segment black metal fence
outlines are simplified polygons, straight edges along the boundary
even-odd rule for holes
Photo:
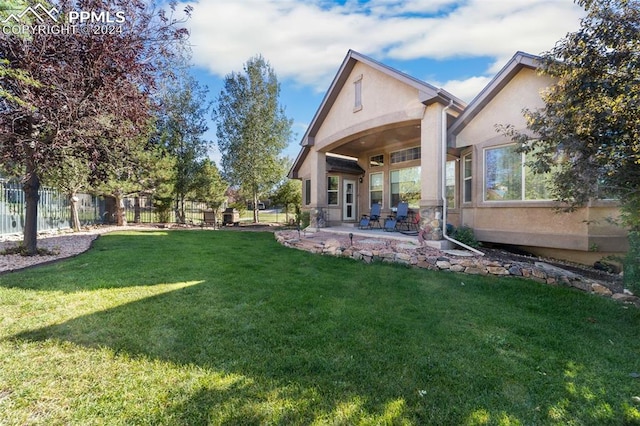
[[[24,232],[26,206],[25,195],[20,184],[0,179],[0,235],[20,234]],[[65,229],[70,228],[70,202],[66,195],[55,189],[44,187],[39,190],[38,217],[38,232]],[[82,225],[88,225],[107,222],[111,220],[106,210],[106,204],[104,198],[85,194],[78,194],[78,208],[79,218]]]
[[[0,178],[0,236],[24,233],[26,205],[25,195],[20,184]],[[38,232],[59,230],[70,228],[71,211],[69,198],[59,191],[51,188],[44,187],[39,190],[38,221]],[[115,222],[114,212],[115,208],[111,199],[87,194],[77,194],[78,200],[78,214],[82,226],[111,223]],[[144,196],[137,197],[127,197],[123,199],[125,216],[128,223],[157,223],[161,221],[153,202],[152,197]],[[205,202],[185,201],[184,207],[186,224],[200,225],[204,223],[204,212],[209,210]],[[283,213],[279,208],[260,212],[261,221],[281,223],[285,223],[294,216]],[[178,223],[177,211],[173,208],[164,219],[169,223]],[[241,212],[240,221],[252,221],[252,211]],[[221,221],[222,208],[218,215],[217,224]]]
[[[125,211],[125,216],[128,223],[157,223],[162,220],[158,215],[157,210],[154,206],[152,197],[143,196],[137,197],[127,197],[123,199],[123,203]],[[185,223],[190,224],[200,224],[203,222],[204,212],[208,208],[205,202],[185,201],[184,205],[185,215]],[[165,218],[168,223],[179,223],[176,210],[172,209],[168,214],[168,218]]]

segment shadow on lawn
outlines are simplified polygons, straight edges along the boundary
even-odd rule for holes
[[[487,283],[462,287],[454,274],[438,275],[438,282],[424,282],[435,274],[413,271],[402,275],[415,282],[407,284],[395,281],[400,268],[383,265],[364,265],[342,259],[324,258],[293,251],[286,260],[277,256],[288,250],[273,244],[276,255],[264,256],[264,245],[255,243],[259,235],[245,235],[234,241],[246,256],[237,257],[213,246],[195,247],[180,235],[170,249],[175,258],[198,252],[198,258],[213,257],[216,261],[194,269],[175,270],[181,263],[165,257],[155,264],[165,270],[164,282],[202,280],[199,284],[139,300],[57,324],[13,336],[12,340],[41,341],[58,339],[93,348],[106,346],[129,356],[169,361],[178,365],[194,365],[230,379],[228,384],[204,383],[169,401],[156,420],[159,424],[170,418],[185,424],[239,424],[287,423],[308,424],[315,422],[354,424],[364,420],[374,424],[411,422],[418,424],[448,423],[452,424],[497,423],[502,420],[526,423],[553,423],[551,411],[557,407],[555,422],[575,418],[588,422],[596,418],[581,409],[597,402],[614,406],[612,396],[594,391],[592,399],[584,401],[571,394],[564,375],[569,362],[579,365],[601,362],[584,343],[603,344],[608,339],[594,332],[592,324],[563,325],[561,316],[539,311],[554,297],[547,288],[536,293],[542,300],[514,303],[531,284],[513,288],[511,295]],[[616,383],[596,374],[597,367],[588,366],[571,378],[575,388],[612,389]],[[335,280],[337,267],[345,277],[364,275],[361,283],[351,277],[352,287]],[[308,285],[308,267],[324,264],[315,272],[314,285]],[[524,320],[510,322],[509,317],[524,310],[532,310]],[[539,333],[540,329],[561,330],[574,336]],[[142,243],[141,250],[154,250],[153,237]],[[283,275],[302,275],[281,285]],[[113,251],[124,239],[110,241],[109,250]],[[252,274],[237,274],[244,268],[251,268]],[[123,280],[122,287],[141,284]],[[79,283],[68,288],[72,292],[82,288]],[[585,296],[562,293],[574,300]],[[482,303],[495,307],[486,313]],[[394,282],[394,291],[388,291],[389,282]],[[444,303],[425,303],[436,298]],[[150,286],[156,279],[145,277]]]
[[[456,424],[483,424],[483,419],[546,422],[551,414],[560,422],[574,418],[595,419],[587,413],[574,413],[573,408],[599,403],[603,407],[604,420],[610,419],[611,409],[608,395],[590,390],[576,374],[571,377],[583,394],[591,394],[590,399],[572,393],[562,378],[554,377],[554,369],[562,370],[567,364],[566,349],[548,350],[547,359],[538,359],[498,330],[494,334],[457,339],[454,329],[445,330],[438,321],[423,318],[433,339],[425,331],[404,329],[391,318],[408,313],[403,309],[391,310],[377,321],[388,321],[393,334],[380,330],[373,316],[364,318],[371,324],[356,324],[348,322],[353,313],[308,312],[313,306],[300,305],[271,313],[268,293],[248,295],[248,303],[218,294],[216,286],[207,282],[134,302],[51,326],[13,336],[12,340],[41,341],[57,339],[95,348],[107,346],[128,356],[165,360],[180,365],[197,365],[222,377],[233,378],[226,385],[204,384],[171,401],[164,412],[157,414],[159,424],[168,418],[179,420],[178,424],[206,424],[214,421],[218,424],[311,423],[321,421],[354,424],[366,419],[375,424],[407,421],[424,424],[446,420]],[[544,394],[559,393],[568,396],[550,407],[536,405],[537,398],[545,399]],[[513,363],[531,364],[527,377],[514,377],[520,370]],[[588,382],[596,389],[608,388],[602,378],[590,377]],[[261,304],[263,312],[250,308]],[[569,352],[574,342],[566,342]],[[486,352],[496,353],[492,360]]]
[[[208,231],[122,231],[103,235],[94,241],[90,250],[72,258],[61,259],[44,265],[38,265],[8,274],[0,275],[0,287],[71,293],[79,291],[140,286],[189,281],[199,281],[211,276],[218,265],[215,261],[226,248],[218,246],[219,233]],[[250,236],[238,240],[245,241],[243,249],[251,250]],[[199,232],[200,238],[193,238]]]
[[[12,336],[11,341],[30,341],[61,340],[91,348],[110,347],[116,354],[167,361],[180,365],[196,365],[224,377],[232,377],[231,383],[224,386],[204,385],[189,394],[176,398],[177,403],[158,415],[158,423],[167,418],[182,419],[184,424],[205,424],[213,420],[220,424],[311,423],[319,418],[341,419],[351,424],[366,417],[379,424],[385,419],[404,419],[407,400],[419,403],[416,386],[408,386],[424,373],[418,370],[403,372],[404,378],[397,377],[397,370],[387,363],[406,368],[407,357],[398,341],[389,343],[381,334],[357,335],[359,329],[365,328],[342,323],[340,319],[332,319],[321,313],[311,314],[322,323],[318,328],[308,322],[310,313],[295,308],[270,313],[270,295],[257,290],[253,295],[239,293],[223,296],[217,293],[215,284],[205,282],[195,285],[130,303],[54,325]],[[355,334],[348,337],[346,327],[356,328]],[[332,335],[321,337],[328,326]],[[258,305],[263,305],[262,313],[253,308]],[[403,395],[408,389],[413,395]],[[371,369],[377,370],[371,377]]]

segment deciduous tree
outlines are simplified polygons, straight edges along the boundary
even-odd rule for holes
[[[543,96],[545,104],[540,110],[525,110],[529,132],[519,132],[511,128],[505,129],[520,145],[523,152],[531,153],[533,160],[530,165],[539,173],[553,172],[553,190],[556,198],[571,208],[582,205],[591,199],[605,196],[619,198],[622,212],[622,224],[630,229],[631,252],[625,267],[625,276],[634,276],[640,281],[640,113],[640,0],[576,0],[588,13],[582,21],[580,29],[559,41],[553,49],[543,55],[540,70],[558,80]]]
[[[244,67],[244,73],[234,72],[226,76],[223,90],[220,92],[214,114],[217,124],[216,136],[219,149],[222,154],[222,167],[225,178],[233,185],[240,186],[244,193],[251,194],[253,209],[253,221],[259,222],[258,209],[260,196],[274,187],[285,174],[281,154],[290,139],[292,120],[286,117],[284,109],[279,103],[280,88],[275,72],[262,56],[258,55],[248,60]]]
[[[163,9],[156,10],[143,0],[58,0],[49,3],[58,13],[57,24],[66,22],[71,12],[118,13],[125,18],[113,31],[101,31],[102,27],[87,23],[77,24],[77,32],[38,31],[28,34],[15,34],[10,31],[0,33],[0,57],[13,72],[3,75],[2,88],[8,95],[0,110],[0,162],[14,165],[21,169],[27,205],[24,244],[29,255],[37,252],[37,203],[41,177],[64,162],[66,156],[86,159],[92,177],[99,180],[105,176],[108,164],[120,164],[127,155],[127,147],[120,142],[145,132],[152,107],[150,96],[159,73],[168,70],[167,61],[178,52],[177,47],[186,39],[187,31]],[[20,73],[22,77],[14,78],[15,73]]]

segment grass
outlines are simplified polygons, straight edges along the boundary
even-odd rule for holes
[[[0,277],[0,424],[156,425],[303,424],[399,424],[518,424],[599,425],[640,424],[640,380],[633,374],[640,371],[640,310],[570,289],[544,286],[523,280],[482,277],[427,271],[386,264],[367,265],[350,260],[312,254],[279,246],[270,233],[222,231],[119,232],[101,237],[87,254],[62,262]]]

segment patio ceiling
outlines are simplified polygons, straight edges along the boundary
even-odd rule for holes
[[[419,123],[405,123],[401,126],[382,129],[375,129],[356,135],[344,140],[342,144],[331,149],[332,153],[353,157],[357,157],[363,152],[379,151],[381,152],[398,147],[408,142],[415,141],[420,141],[421,131]]]

